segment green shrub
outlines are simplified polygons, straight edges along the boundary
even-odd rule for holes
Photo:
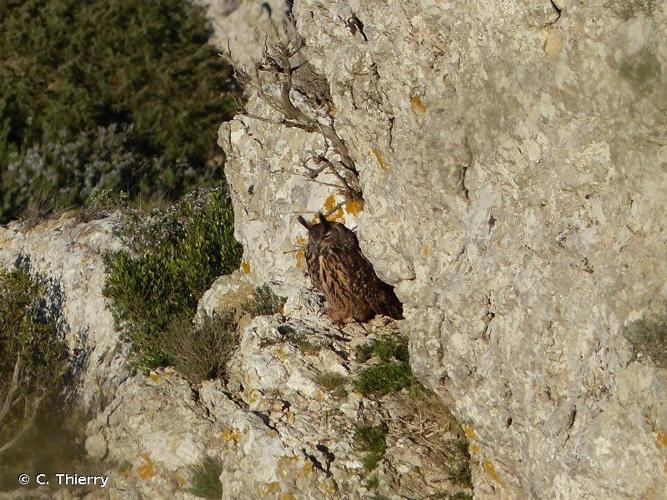
[[[62,388],[62,382],[67,360],[67,347],[57,329],[56,320],[49,312],[45,301],[46,291],[46,283],[42,280],[31,276],[24,270],[16,270],[8,272],[0,272],[0,409],[10,396],[12,403],[4,415],[0,414],[0,448],[24,434],[29,429],[29,425],[36,416],[39,406],[55,396]]]
[[[463,492],[459,492],[449,497],[452,500],[473,500],[473,495],[469,493]]]
[[[325,372],[316,376],[316,382],[328,390],[333,392],[336,397],[345,397],[347,393],[344,388],[347,381],[346,377],[338,373],[334,372]]]
[[[319,347],[311,342],[306,338],[305,334],[296,332],[290,325],[280,325],[277,329],[280,334],[289,342],[297,346],[298,349],[304,354],[317,354],[319,351]]]
[[[221,499],[223,491],[219,477],[223,470],[221,460],[205,456],[200,463],[193,467],[193,473],[192,486],[188,491],[194,495],[203,498],[212,498]]]
[[[382,362],[366,368],[360,373],[356,383],[357,388],[363,395],[374,395],[379,397],[399,391],[405,388],[419,390],[421,385],[412,373],[409,363],[386,362]]]
[[[169,325],[164,341],[165,355],[177,370],[192,382],[196,383],[224,376],[227,362],[238,345],[237,324],[234,320],[233,313],[229,312],[218,317],[205,317],[200,325],[194,325],[189,317],[178,318]]]
[[[269,287],[265,285],[254,290],[253,299],[243,304],[243,309],[253,317],[265,315],[271,315],[282,311],[286,301],[286,297],[280,297],[273,293]]]
[[[394,336],[386,336],[372,342],[358,346],[356,352],[357,361],[365,362],[376,356],[380,361],[363,369],[360,373],[355,383],[358,390],[365,395],[383,396],[406,388],[412,391],[422,391],[423,387],[413,374],[409,362],[409,355],[406,338]]]
[[[194,316],[199,299],[217,277],[238,268],[242,249],[233,236],[233,212],[223,188],[192,194],[173,207],[144,219],[135,211],[129,216],[121,235],[128,250],[106,256],[107,272],[105,296],[109,298],[117,322],[132,345],[133,360],[136,368],[146,370],[173,363],[172,355],[166,350],[163,335],[174,321]]]
[[[376,425],[365,425],[357,427],[355,431],[354,442],[356,448],[362,452],[366,452],[362,462],[366,471],[371,473],[375,468],[386,452],[386,437],[388,430],[387,424],[383,423]]]
[[[373,475],[367,480],[366,485],[367,489],[372,490],[376,490],[379,486],[379,480],[377,476],[378,475]]]
[[[22,210],[21,216],[25,219],[27,210],[30,216],[44,216],[56,210],[84,206],[100,201],[100,195],[134,197],[147,193],[169,192],[172,175],[170,169],[185,170],[187,163],[168,162],[163,158],[148,156],[133,149],[132,127],[111,126],[90,132],[83,132],[70,142],[45,143],[31,148],[23,155],[11,154],[3,189],[3,201],[7,217],[18,215],[17,210]]]
[[[106,130],[114,124],[127,133],[125,158],[137,159],[119,188],[130,193],[149,194],[163,190],[173,199],[192,186],[220,178],[221,155],[216,145],[219,122],[231,118],[235,88],[230,68],[207,42],[209,33],[202,7],[195,2],[174,0],[23,0],[0,2],[0,55],[0,172],[2,191],[12,182],[13,173],[7,170],[12,155],[13,171],[28,172],[41,162],[52,161],[50,152],[67,151],[75,144],[87,143],[90,147],[80,148],[75,168],[97,168],[95,144],[99,126]],[[62,195],[67,203],[79,201],[69,191],[86,196],[79,173],[70,175],[61,173],[62,163],[48,170],[60,172],[58,176],[41,178],[36,186],[32,184],[17,194],[0,192],[0,222],[15,216],[24,208],[25,199],[40,195],[39,188]],[[157,169],[156,184],[148,170]],[[78,185],[67,184],[73,179]]]
[[[648,357],[658,366],[662,368],[667,368],[667,314],[660,316],[651,316],[643,318],[634,322],[627,327],[624,332],[626,337],[636,352]]]

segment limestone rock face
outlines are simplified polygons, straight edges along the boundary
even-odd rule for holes
[[[77,385],[72,391],[87,411],[96,412],[112,398],[116,387],[127,375],[125,360],[127,352],[115,327],[112,314],[108,309],[103,293],[105,278],[104,252],[120,250],[120,243],[112,230],[119,221],[117,215],[84,223],[71,214],[64,214],[58,219],[46,221],[33,228],[26,228],[16,223],[0,228],[0,268],[7,269],[14,267],[17,261],[26,264],[30,272],[39,274],[50,283],[49,299],[60,316],[59,325],[63,330],[71,352],[72,368]]]
[[[293,12],[298,32],[306,39],[302,55],[329,82],[335,126],[356,162],[365,203],[360,218],[341,207],[338,216],[351,227],[357,227],[362,248],[382,278],[393,284],[405,307],[404,330],[410,335],[412,365],[422,380],[448,402],[466,426],[474,461],[476,496],[492,498],[659,498],[666,492],[667,375],[645,358],[638,359],[623,335],[626,327],[639,318],[665,311],[667,300],[667,5],[663,2],[491,2],[390,0],[296,1]],[[298,247],[304,242],[294,215],[335,207],[339,202],[334,189],[294,174],[311,150],[331,154],[320,135],[240,116],[220,129],[220,143],[228,154],[226,172],[233,194],[238,239],[244,244],[244,270],[253,282],[279,281],[295,289],[308,285]],[[253,114],[280,119],[249,91],[247,109]]]
[[[402,393],[377,401],[366,398],[352,389],[352,374],[361,368],[354,355],[355,346],[382,334],[396,334],[392,326],[378,324],[368,332],[360,327],[338,334],[327,320],[302,320],[275,315],[255,318],[241,331],[239,347],[227,367],[227,382],[207,381],[199,386],[190,384],[171,369],[160,370],[147,376],[137,374],[120,385],[113,401],[88,426],[86,448],[91,457],[120,465],[121,471],[111,472],[110,495],[114,497],[130,491],[153,498],[185,498],[192,481],[193,469],[205,455],[218,459],[222,467],[220,478],[225,499],[254,498],[301,498],[305,499],[342,498],[357,499],[377,493],[397,498],[401,495],[470,492],[469,488],[454,479],[460,465],[467,467],[461,452],[450,447],[460,442],[455,421],[446,411],[439,414],[437,434],[447,447],[435,447],[427,441],[407,442],[405,437],[421,435],[407,432],[405,427],[415,421],[415,415],[408,414],[411,397]],[[356,445],[355,430],[359,425],[387,422],[386,451],[372,473],[363,468],[364,453]],[[317,381],[322,372],[351,377],[338,391],[328,389]],[[377,477],[379,486],[367,486],[371,474]]]

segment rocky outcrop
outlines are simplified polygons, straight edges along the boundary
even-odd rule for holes
[[[113,395],[118,384],[127,377],[128,372],[125,361],[128,351],[121,341],[112,314],[107,308],[103,292],[105,277],[104,253],[121,249],[121,245],[113,230],[120,220],[117,215],[88,222],[81,221],[74,212],[69,212],[55,219],[45,221],[34,227],[13,223],[6,227],[0,227],[0,268],[9,269],[17,264],[27,266],[28,270],[45,278],[49,284],[49,295],[47,299],[53,312],[59,319],[58,323],[71,352],[71,378],[77,385],[69,390],[85,410],[94,413],[106,405]]]
[[[666,492],[665,472],[667,419],[665,373],[645,359],[638,360],[624,336],[624,329],[635,320],[666,308],[667,127],[667,6],[652,2],[514,2],[501,5],[482,2],[352,1],[319,2],[300,0],[293,6],[297,29],[306,41],[300,55],[328,81],[336,129],[356,162],[365,206],[341,206],[332,216],[357,228],[362,247],[381,277],[394,285],[404,305],[413,366],[423,381],[449,403],[466,427],[475,464],[476,495],[482,498],[658,498]],[[234,196],[237,236],[244,246],[243,269],[254,282],[278,281],[295,290],[303,284],[302,231],[295,223],[296,214],[336,208],[341,202],[336,189],[298,174],[311,151],[337,159],[321,135],[279,125],[280,117],[250,90],[247,111],[270,121],[239,117],[221,128],[220,141],[228,156],[226,174]],[[293,90],[293,101],[309,102]],[[246,53],[258,54],[255,44]]]
[[[112,403],[89,424],[86,448],[92,458],[123,464],[111,484],[111,496],[127,490],[157,498],[187,497],[195,465],[206,455],[220,460],[223,498],[361,498],[374,493],[395,495],[452,494],[470,491],[458,476],[466,471],[467,463],[459,445],[461,438],[456,423],[443,406],[439,412],[403,392],[379,400],[366,398],[354,390],[352,375],[358,372],[363,363],[356,359],[355,347],[384,334],[396,334],[391,325],[349,328],[344,332],[333,330],[328,320],[317,320],[307,303],[291,303],[286,309],[292,316],[257,317],[242,329],[239,348],[227,366],[227,382],[209,381],[197,386],[189,383],[171,369],[134,377],[121,384]],[[358,426],[387,423],[386,450],[373,471],[365,470],[355,433]],[[336,388],[323,386],[318,376],[334,373],[349,378]],[[418,407],[437,417],[426,427],[413,412]],[[301,320],[299,311],[307,313]]]
[[[255,286],[267,283],[288,299],[282,314],[242,321],[239,350],[231,358],[225,380],[194,385],[169,369],[128,377],[123,347],[103,299],[103,252],[120,248],[112,232],[116,217],[83,223],[68,215],[29,229],[14,224],[0,230],[0,264],[6,268],[21,260],[56,286],[68,339],[81,367],[78,394],[95,415],[88,427],[86,448],[91,457],[115,464],[110,496],[188,497],[193,466],[205,455],[221,459],[224,498],[255,497],[303,498],[448,495],[469,491],[456,481],[456,459],[464,460],[454,422],[432,413],[418,423],[404,392],[380,398],[363,397],[351,382],[362,367],[355,346],[398,327],[409,337],[412,369],[463,422],[474,464],[473,479],[477,498],[662,498],[667,488],[667,373],[626,341],[625,331],[637,320],[664,311],[667,301],[667,113],[667,5],[649,1],[535,2],[330,1],[297,0],[291,13],[306,44],[299,53],[300,77],[289,96],[322,126],[332,126],[353,159],[364,201],[346,199],[333,172],[312,176],[313,160],[341,161],[340,150],[319,130],[285,126],[282,115],[258,93],[275,91],[277,82],[247,88],[247,113],[220,128],[220,142],[227,155],[226,172],[234,204],[237,236],[245,248],[240,271],[217,281],[200,302],[199,316],[241,303]],[[304,233],[295,216],[310,217],[320,211],[356,230],[362,247],[382,279],[396,286],[406,319],[396,325],[349,326],[340,332],[321,316],[321,304],[304,273]],[[239,67],[251,71],[265,47],[281,38],[283,2],[209,2],[219,48],[230,48]],[[353,432],[359,425],[387,422],[386,451],[369,478]],[[344,393],[326,389],[317,379],[326,372],[349,376]],[[420,426],[436,421],[446,454],[436,453]],[[326,79],[326,100],[309,95],[308,78]],[[409,429],[427,439],[405,440]]]

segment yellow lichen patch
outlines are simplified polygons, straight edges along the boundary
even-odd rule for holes
[[[313,469],[313,464],[310,462],[305,462],[302,469],[302,474],[304,477],[308,477],[312,475]]]
[[[305,263],[305,254],[304,250],[299,250],[295,253],[296,265],[296,270],[300,270],[304,269]]]
[[[296,500],[296,498],[293,494],[289,493],[282,493],[280,496],[280,500]]]
[[[160,381],[161,378],[159,374],[155,372],[151,372],[149,375],[149,378],[151,381],[156,383]]]
[[[337,106],[336,108],[335,104],[331,104],[330,109],[329,107],[329,112],[332,116],[336,116],[335,115],[337,111]]]
[[[410,104],[411,108],[414,113],[419,113],[423,114],[427,111],[427,107],[424,104],[420,97],[416,95],[410,97]]]
[[[481,448],[478,444],[474,443],[471,443],[469,447],[471,455],[472,454],[479,454],[481,450]]]
[[[179,474],[177,474],[175,478],[175,481],[179,488],[183,488],[188,483],[188,479],[185,477]]]
[[[375,156],[377,160],[378,163],[383,170],[388,170],[388,165],[384,159],[382,155],[380,150],[378,148],[374,148],[370,150]]]
[[[241,264],[241,268],[242,270],[245,274],[249,274],[251,269],[250,266],[249,262],[245,259],[243,259]]]
[[[323,482],[322,486],[322,490],[326,497],[331,498],[337,492],[335,484],[332,479],[328,478]]]
[[[280,484],[274,481],[269,483],[263,482],[259,483],[257,487],[258,492],[261,498],[272,494],[280,492]]]
[[[485,460],[482,464],[484,469],[488,476],[492,478],[495,482],[501,485],[503,484],[502,478],[501,478],[496,469],[494,464],[489,460]]]
[[[351,200],[346,202],[344,206],[347,213],[356,216],[354,217],[359,217],[359,216],[363,210],[363,201],[354,199],[356,200]]]
[[[324,392],[319,389],[317,389],[315,393],[315,399],[320,402],[323,402],[326,398]]]
[[[667,447],[667,432],[659,431],[658,431],[657,435],[656,442],[658,446]]]
[[[284,363],[289,359],[289,355],[282,347],[278,346],[271,350],[275,358],[276,358],[283,363]]]
[[[278,467],[281,468],[290,467],[295,465],[301,460],[297,457],[295,456],[283,456],[278,459]]]
[[[562,33],[557,30],[547,32],[545,41],[543,47],[544,52],[550,57],[555,57],[559,55],[562,50],[564,46],[564,41]]]
[[[325,201],[323,207],[325,213],[333,212],[327,216],[327,220],[332,221],[336,221],[344,223],[345,221],[343,209],[340,206],[336,211],[332,212],[337,205],[336,198],[334,194],[330,194]],[[315,223],[319,220],[317,216],[315,216]]]
[[[276,471],[278,475],[284,478],[290,477],[293,473],[294,468],[300,460],[298,457],[292,456],[284,456],[278,459]]]
[[[463,428],[465,434],[469,439],[474,440],[472,439],[477,439],[477,436],[475,431],[473,427],[469,425],[464,425]]]
[[[220,438],[227,442],[232,442],[238,444],[240,441],[242,436],[240,432],[236,429],[231,427],[225,427],[220,433]]]
[[[421,248],[420,253],[424,258],[428,257],[429,253],[429,246],[427,245],[423,245]]]
[[[248,396],[248,403],[253,404],[260,400],[262,395],[261,393],[255,390],[250,390]]]
[[[155,468],[153,461],[148,453],[144,452],[141,456],[144,463],[137,467],[137,472],[141,479],[145,480],[149,479],[153,477],[157,474]]]

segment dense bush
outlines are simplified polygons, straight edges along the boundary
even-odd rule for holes
[[[137,213],[129,216],[122,234],[128,251],[107,255],[106,260],[108,270],[105,295],[109,298],[117,321],[131,342],[136,368],[147,369],[173,364],[173,357],[167,349],[163,335],[177,319],[193,317],[200,297],[218,276],[231,272],[238,267],[242,249],[233,236],[233,213],[227,196],[222,188],[193,193],[171,208],[146,218]]]
[[[193,324],[192,318],[184,317],[172,321],[161,342],[164,347],[166,356],[174,366],[176,370],[192,382],[196,383],[225,376],[227,362],[239,344],[238,325],[231,310],[222,315],[214,317],[204,317],[201,324]]]
[[[46,292],[45,284],[21,269],[9,272],[0,272],[0,456],[3,452],[3,448],[10,449],[8,445],[25,433],[34,419],[41,404],[59,390],[67,357],[67,350],[63,339],[59,337],[55,320],[46,311],[44,299]]]
[[[106,185],[114,179],[116,188],[146,195],[159,190],[174,198],[190,186],[220,175],[220,157],[215,145],[217,125],[231,114],[232,100],[229,94],[233,87],[230,69],[207,43],[209,34],[201,6],[186,0],[15,0],[0,2],[0,138],[0,184],[13,186],[10,193],[1,192],[0,221],[16,216],[33,196],[56,192],[67,203],[79,203],[96,182],[80,172],[91,168],[109,149],[109,139],[128,151],[119,153],[124,169],[120,178],[107,172]],[[17,188],[12,176],[28,174],[44,163],[48,173],[24,189]],[[77,155],[72,175],[62,171],[68,167],[64,161],[48,164],[60,151]],[[151,168],[159,170],[157,186],[147,181]],[[110,127],[115,124],[120,138],[108,138]]]
[[[29,148],[24,155],[11,154],[3,189],[4,206],[9,207],[23,207],[38,215],[44,215],[55,209],[84,205],[103,192],[124,192],[129,196],[150,192],[168,192],[170,183],[170,168],[175,167],[186,171],[187,163],[174,163],[170,165],[162,158],[146,156],[135,150],[133,143],[133,126],[121,127],[114,124],[106,128],[99,128],[93,132],[83,132],[72,142],[49,143]]]

